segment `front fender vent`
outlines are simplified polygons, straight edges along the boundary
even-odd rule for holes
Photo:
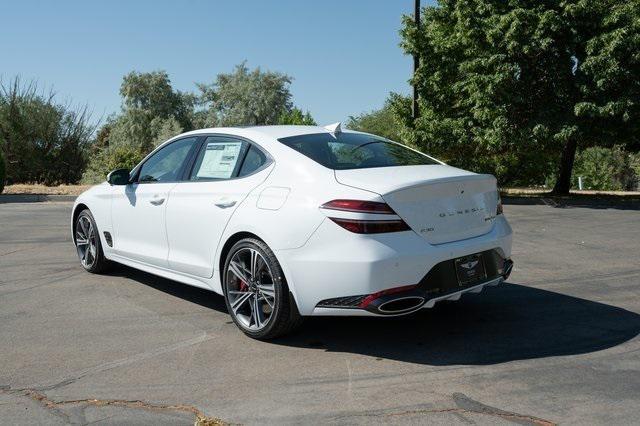
[[[103,232],[106,241],[109,247],[113,247],[113,242],[112,237],[110,233],[105,231],[104,234]]]

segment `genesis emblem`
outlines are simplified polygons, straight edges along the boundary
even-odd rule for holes
[[[471,269],[475,267],[478,263],[479,261],[477,260],[473,260],[475,261],[471,261],[464,263],[463,263],[459,265],[465,269]]]

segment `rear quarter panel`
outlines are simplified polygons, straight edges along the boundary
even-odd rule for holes
[[[371,192],[342,185],[335,180],[334,172],[292,151],[292,158],[276,157],[274,170],[265,181],[251,192],[238,208],[230,220],[222,236],[216,252],[215,264],[218,269],[221,262],[222,248],[227,240],[240,232],[249,232],[259,237],[274,251],[292,250],[303,246],[326,218],[319,207],[331,199],[352,198],[382,201],[379,195]],[[221,291],[221,280],[215,280],[214,285],[216,291]],[[295,297],[295,284],[288,279],[289,286]],[[282,265],[286,275],[286,265]]]

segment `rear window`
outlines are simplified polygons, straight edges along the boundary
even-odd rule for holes
[[[375,136],[356,133],[319,133],[282,138],[278,140],[284,144],[324,166],[336,170],[415,165],[433,165],[439,163],[423,154],[410,149],[400,144]]]

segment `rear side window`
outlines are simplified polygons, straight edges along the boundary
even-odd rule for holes
[[[234,174],[246,152],[247,144],[240,140],[231,138],[217,137],[208,137],[205,141],[196,159],[191,177],[190,179],[194,181],[205,180],[213,180],[228,179],[235,175]]]
[[[252,173],[260,168],[264,165],[266,161],[266,157],[264,153],[254,146],[252,145],[249,149],[246,155],[243,163],[238,175],[240,177],[248,175]]]
[[[268,157],[262,150],[246,140],[221,135],[207,137],[196,156],[189,180],[198,181],[223,180],[250,175],[260,169],[268,163]]]
[[[415,165],[428,165],[441,164],[427,156],[397,143],[371,135],[355,133],[319,133],[282,138],[278,140],[284,144],[324,166],[336,170]]]

